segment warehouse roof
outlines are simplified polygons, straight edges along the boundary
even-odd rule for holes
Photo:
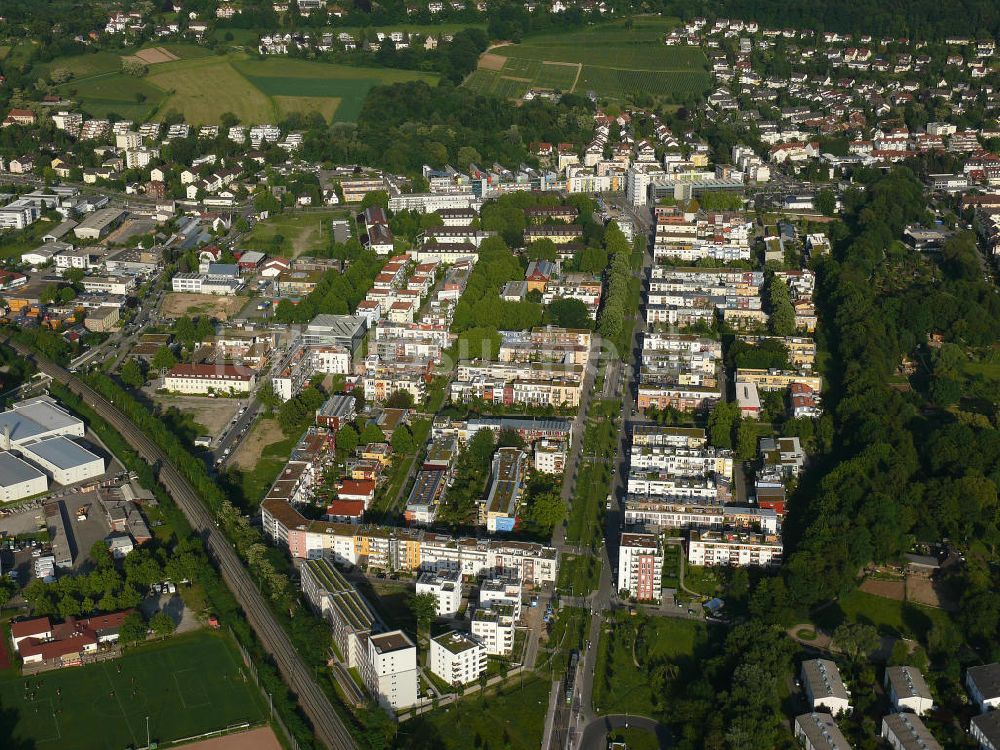
[[[73,441],[63,436],[54,436],[22,447],[23,451],[31,457],[37,457],[61,469],[69,469],[91,463],[101,458]]]
[[[81,421],[58,406],[51,398],[45,396],[16,403],[11,409],[0,414],[0,433],[6,433],[12,442],[17,443],[51,432],[61,430],[68,430],[82,424]]]
[[[19,484],[45,476],[42,472],[11,453],[4,451],[0,451],[0,486],[7,487]]]

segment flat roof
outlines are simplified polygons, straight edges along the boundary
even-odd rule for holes
[[[69,469],[88,464],[101,459],[96,455],[73,441],[63,436],[54,436],[23,446],[22,451],[32,457],[37,457],[54,465],[60,469]]]
[[[458,631],[451,631],[431,639],[439,645],[454,654],[459,654],[474,648],[481,647],[481,644],[467,635]]]
[[[15,403],[11,409],[0,414],[0,432],[6,432],[12,442],[18,442],[30,439],[38,435],[56,430],[66,430],[82,424],[81,420],[73,416],[57,405],[53,399],[44,396],[38,398]]]
[[[45,476],[42,472],[11,453],[4,451],[0,451],[0,486],[9,487]]]
[[[377,651],[382,654],[403,650],[410,648],[414,648],[414,645],[407,635],[400,630],[398,630],[370,636],[370,641]]]

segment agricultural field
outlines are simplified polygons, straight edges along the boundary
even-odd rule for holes
[[[41,750],[116,750],[120,748],[146,746],[146,718],[152,740],[162,744],[243,723],[262,722],[265,711],[256,689],[246,676],[234,647],[222,636],[203,632],[137,648],[116,660],[24,678],[14,675],[0,679],[0,736],[10,739],[14,747],[30,747]]]
[[[417,72],[394,69],[370,68],[271,58],[263,60],[247,60],[235,62],[233,67],[264,95],[285,100],[283,114],[293,111],[309,111],[307,99],[321,98],[336,102],[333,109],[336,121],[354,121],[359,114],[368,91],[375,86],[414,80],[436,81],[436,76]]]
[[[318,113],[327,121],[352,121],[357,118],[369,89],[379,85],[418,79],[436,82],[436,75],[392,69],[365,68],[289,59],[252,60],[240,52],[218,57],[202,47],[185,43],[150,44],[124,56],[148,63],[148,74],[140,79],[121,73],[122,55],[108,52],[70,56],[35,66],[32,74],[45,78],[58,68],[70,71],[74,78],[56,88],[60,94],[79,101],[81,108],[92,116],[105,117],[112,113],[139,121],[156,118],[173,109],[181,113],[191,125],[217,122],[220,115],[229,111],[246,124],[277,122],[292,113]]]
[[[634,21],[630,29],[623,23],[598,26],[563,34],[549,34],[532,37],[520,43],[496,47],[481,58],[479,69],[468,78],[465,85],[478,91],[504,96],[519,97],[528,88],[549,89],[579,93],[594,91],[597,95],[615,99],[624,99],[636,94],[675,95],[702,94],[711,82],[704,53],[696,47],[669,47],[663,44],[663,35],[675,24],[671,19],[643,18]]]

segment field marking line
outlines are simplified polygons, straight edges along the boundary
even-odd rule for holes
[[[34,742],[38,744],[58,741],[62,739],[61,729],[55,714],[55,707],[51,697],[47,697],[24,702],[25,707],[31,706],[36,704],[43,705],[48,704],[51,719],[45,722],[49,726],[54,725],[56,732],[55,736],[47,736],[43,738],[35,738]]]
[[[132,729],[126,712],[113,682],[107,671],[107,662],[102,662],[100,666],[102,672],[106,678],[117,702],[121,713],[122,720],[125,725],[134,744],[138,744],[138,741]]]
[[[212,704],[207,691],[200,682],[194,684],[201,686],[205,700],[198,703],[188,703],[185,694],[176,675],[187,672],[197,672],[193,667],[172,672],[172,676],[176,685],[185,709],[189,710],[204,707]]]

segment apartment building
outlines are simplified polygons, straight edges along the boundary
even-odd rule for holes
[[[475,682],[486,669],[488,658],[486,648],[477,640],[467,634],[456,631],[450,631],[431,639],[428,663],[431,672],[447,684],[454,686]]]
[[[759,391],[786,391],[794,383],[800,383],[808,386],[818,394],[822,391],[822,377],[794,371],[770,369],[737,368],[735,377],[737,382],[754,384]]]
[[[179,364],[170,369],[164,379],[164,389],[171,392],[189,395],[227,394],[231,395],[248,394],[256,387],[256,375],[251,369],[235,365]]]
[[[661,540],[658,534],[623,533],[620,539],[618,567],[618,590],[639,601],[660,601],[663,559],[664,555]]]
[[[814,712],[800,715],[795,718],[794,729],[795,736],[802,744],[805,750],[846,750],[852,747],[844,736],[832,716],[828,714]]]
[[[893,750],[942,750],[942,746],[937,741],[924,724],[918,715],[903,712],[889,714],[883,717],[881,728],[881,737],[886,740]]]
[[[306,561],[300,569],[302,591],[313,608],[331,627],[334,643],[348,667],[357,667],[363,659],[367,636],[380,620],[368,603],[330,562],[321,559]]]
[[[921,716],[933,708],[933,698],[929,688],[920,670],[909,666],[891,666],[886,668],[884,683],[887,689],[890,701],[896,711],[908,711]]]
[[[970,723],[969,734],[979,745],[980,750],[1000,750],[1000,711],[990,711],[973,717]]]
[[[851,712],[850,693],[843,681],[838,667],[832,660],[824,659],[812,659],[801,662],[801,681],[810,707],[813,711],[825,709],[835,716],[841,713],[847,713]]]
[[[435,597],[438,617],[450,617],[456,615],[460,609],[462,597],[462,575],[457,571],[443,571],[439,573],[425,572],[419,576],[416,583],[416,594],[430,594]]]
[[[971,699],[982,712],[1000,708],[1000,663],[991,663],[991,664],[970,667],[966,670],[965,683]]]
[[[688,542],[688,562],[693,565],[725,565],[776,567],[781,565],[783,547],[780,538],[772,534],[767,534],[732,531],[691,530]]]
[[[558,554],[555,549],[538,543],[496,539],[478,539],[440,534],[420,529],[347,524],[306,519],[287,498],[267,497],[261,504],[262,530],[272,542],[288,549],[292,557],[301,560],[326,558],[341,563],[366,566],[371,570],[410,572],[458,570],[465,577],[500,576],[514,578],[532,586],[555,582],[558,571]]]
[[[564,442],[543,439],[536,442],[534,446],[534,467],[536,471],[549,474],[560,474],[564,473],[567,456],[567,447]]]
[[[480,503],[479,514],[479,523],[492,532],[508,532],[514,530],[524,488],[524,475],[526,470],[527,454],[518,448],[499,448],[494,456],[492,464],[490,486],[486,499]]]
[[[365,685],[381,706],[396,711],[414,705],[418,698],[418,671],[416,646],[402,630],[397,630],[368,636],[366,653],[359,665],[359,671]]]
[[[513,649],[516,620],[514,606],[501,604],[485,608],[479,608],[473,613],[471,621],[471,632],[474,637],[483,644],[487,654],[501,656],[509,655]]]

